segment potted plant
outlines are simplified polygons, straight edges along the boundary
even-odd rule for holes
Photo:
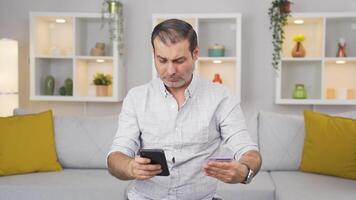
[[[269,9],[268,12],[270,19],[270,28],[272,31],[272,37],[273,51],[272,56],[273,58],[272,65],[275,70],[279,70],[278,64],[279,64],[280,59],[280,55],[284,38],[284,32],[283,28],[287,23],[288,16],[290,16],[290,6],[292,2],[288,0],[274,0],[273,2],[272,0],[272,5]]]
[[[96,87],[96,95],[99,96],[108,96],[108,86],[112,84],[112,76],[109,74],[105,75],[104,73],[96,73],[94,76],[93,83]]]

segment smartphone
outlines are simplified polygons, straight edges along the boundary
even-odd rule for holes
[[[140,149],[139,152],[140,156],[145,158],[149,158],[151,161],[150,165],[151,164],[160,164],[161,166],[162,171],[159,175],[158,173],[157,176],[168,176],[170,175],[166,159],[163,149]]]

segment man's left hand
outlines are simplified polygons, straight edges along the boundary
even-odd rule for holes
[[[207,176],[210,176],[222,181],[226,183],[239,183],[245,180],[248,170],[247,166],[238,162],[239,161],[232,160],[234,161],[209,161],[203,166],[203,170]]]

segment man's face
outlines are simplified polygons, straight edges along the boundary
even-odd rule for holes
[[[194,68],[194,63],[198,56],[199,50],[197,47],[193,52],[193,56],[189,49],[189,41],[186,39],[174,44],[169,43],[165,45],[158,37],[154,39],[154,57],[156,69],[159,76],[168,88],[179,88],[183,87],[187,85],[191,79]]]

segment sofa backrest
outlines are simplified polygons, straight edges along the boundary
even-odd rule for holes
[[[304,117],[301,115],[294,115],[282,114],[260,111],[258,118],[258,139],[260,151],[262,158],[262,170],[298,170],[301,160],[304,143],[305,130],[304,127]],[[332,114],[336,116],[351,118],[356,118],[356,111],[344,112],[346,113]]]
[[[84,116],[54,116],[55,136],[55,140],[58,158],[61,164],[65,168],[106,168],[106,156],[109,150],[118,125],[118,116],[82,117]]]
[[[118,115],[108,116],[99,116],[95,117],[89,116],[60,116],[54,115],[54,128],[56,149],[58,158],[61,164],[65,168],[107,168],[106,163],[106,156],[109,151],[118,126]],[[31,112],[27,110],[19,108],[15,108],[13,113],[16,115],[20,115],[31,114]]]

